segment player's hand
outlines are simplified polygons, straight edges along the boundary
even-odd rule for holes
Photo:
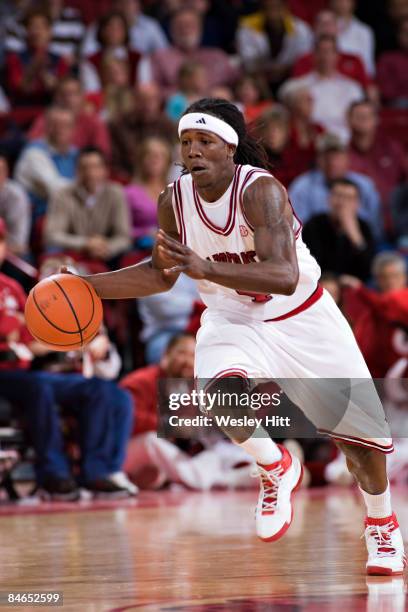
[[[157,237],[158,250],[166,259],[172,266],[164,269],[163,272],[168,275],[183,272],[190,277],[197,280],[205,279],[209,270],[209,261],[200,257],[188,247],[173,239],[162,230],[159,230]]]

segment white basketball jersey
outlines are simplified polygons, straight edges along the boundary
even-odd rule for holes
[[[237,165],[233,179],[227,191],[216,202],[206,203],[199,195],[190,174],[183,175],[173,183],[173,206],[181,241],[202,257],[215,262],[229,262],[240,265],[259,261],[255,251],[253,228],[246,217],[243,205],[243,196],[246,188],[259,177],[272,176],[268,171],[248,165]],[[298,308],[312,296],[317,289],[321,271],[317,263],[304,243],[301,234],[301,223],[294,214],[293,230],[296,240],[296,250],[300,275],[296,291],[291,295],[265,295],[234,290],[209,281],[197,281],[200,295],[202,300],[210,310],[223,311],[226,315],[234,313],[265,321],[280,317]]]

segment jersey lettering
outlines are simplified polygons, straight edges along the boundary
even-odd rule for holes
[[[227,252],[214,254],[210,257],[207,257],[208,260],[212,260],[216,262],[222,262],[242,264],[256,263],[256,252],[252,250],[253,251],[241,252],[240,254]],[[273,296],[254,292],[250,292],[235,290],[238,295],[251,297],[253,303],[264,303],[270,301]]]

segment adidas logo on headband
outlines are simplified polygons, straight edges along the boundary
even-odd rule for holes
[[[182,131],[191,129],[211,132],[217,135],[228,143],[238,146],[239,138],[237,132],[225,121],[208,113],[192,113],[188,113],[182,116],[179,122],[178,129],[178,134],[180,138]]]

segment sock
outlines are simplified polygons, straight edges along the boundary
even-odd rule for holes
[[[388,482],[386,490],[382,493],[373,495],[366,492],[360,488],[363,497],[367,508],[367,516],[371,518],[383,518],[388,517],[392,515],[390,487]]]
[[[257,463],[264,465],[272,464],[278,461],[282,458],[282,454],[276,443],[270,438],[268,433],[261,427],[258,427],[250,438],[244,442],[237,444],[241,447],[255,459]]]

